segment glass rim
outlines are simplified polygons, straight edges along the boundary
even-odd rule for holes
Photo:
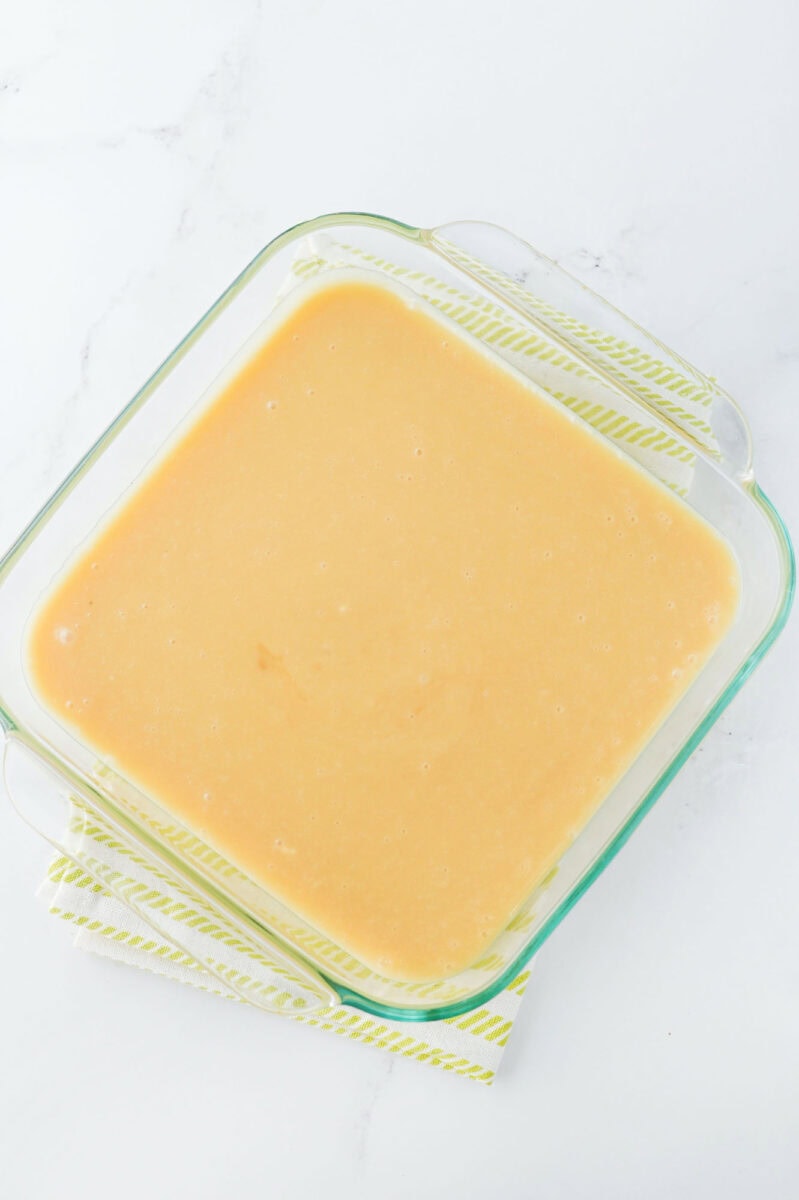
[[[790,538],[781,516],[754,479],[738,477],[733,481],[761,510],[772,529],[780,558],[782,588],[769,624],[715,701],[662,769],[600,853],[504,971],[481,990],[462,1000],[422,1008],[398,1007],[368,997],[329,977],[315,962],[306,964],[338,995],[342,1004],[380,1017],[408,1022],[439,1020],[458,1016],[486,1003],[512,983],[579,900],[604,871],[705,736],[777,638],[788,618],[796,588],[796,566]],[[439,253],[434,239],[435,229],[422,229],[387,217],[365,212],[328,213],[296,224],[281,232],[260,250],[196,322],[81,457],[0,560],[0,584],[80,480],[193,345],[267,261],[287,243],[319,230],[346,224],[386,229],[411,241],[423,242],[433,251]],[[63,776],[79,779],[70,767],[21,722],[17,721],[0,691],[0,730],[19,741]],[[235,908],[238,916],[295,956],[298,951],[246,911],[167,847],[157,847],[214,900]],[[135,829],[137,836],[152,845],[148,831],[81,775],[79,783],[119,820]],[[595,295],[589,287],[577,279],[578,286]],[[557,264],[553,264],[562,275],[569,275]],[[628,324],[639,327],[622,313]]]

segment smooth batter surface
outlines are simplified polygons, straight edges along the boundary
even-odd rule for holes
[[[34,684],[46,703],[85,740],[227,857],[376,969],[402,979],[436,978],[473,962],[560,855],[701,666],[734,617],[738,591],[736,566],[725,544],[681,502],[439,320],[378,284],[352,280],[318,289],[290,313],[130,498],[80,561],[58,583],[35,618],[29,649]]]

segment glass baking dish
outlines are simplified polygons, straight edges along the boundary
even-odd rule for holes
[[[0,563],[0,719],[5,735],[5,774],[8,790],[20,811],[50,842],[180,948],[196,956],[243,997],[268,1009],[309,1013],[343,1003],[392,1019],[423,1020],[450,1017],[476,1007],[508,985],[613,857],[776,638],[788,615],[795,576],[790,540],[778,515],[754,481],[749,430],[739,409],[721,389],[527,244],[498,227],[467,221],[425,231],[369,214],[321,216],[286,231],[260,252],[134,397],[55,493]],[[737,556],[741,577],[740,607],[735,623],[697,678],[545,880],[541,881],[480,961],[451,978],[416,984],[379,975],[251,881],[67,730],[44,708],[29,685],[22,658],[26,627],[36,603],[73,553],[135,483],[179,425],[191,417],[202,397],[281,301],[312,277],[352,271],[398,282],[451,319],[677,493],[725,538]],[[235,980],[199,946],[191,922],[168,921],[127,878],[98,859],[90,832],[99,831],[126,850],[165,871],[246,950],[253,969]]]

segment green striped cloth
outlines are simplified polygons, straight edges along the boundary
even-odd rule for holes
[[[370,1016],[343,1005],[311,1014],[274,1017],[301,1023],[487,1084],[492,1083],[518,1011],[530,972],[527,968],[500,995],[475,1011],[448,1020],[416,1023],[394,1022]],[[53,860],[38,893],[53,914],[71,927],[76,947],[195,986],[240,1003],[242,997],[228,988],[195,957],[173,945],[64,854]],[[218,920],[212,925],[206,918],[208,902],[188,890],[185,883],[171,878],[162,865],[152,864],[90,822],[75,807],[64,846],[79,829],[82,856],[90,849],[95,865],[126,887],[134,886],[147,896],[148,905],[160,914],[177,913],[183,925],[192,925],[198,957],[204,957],[203,948],[235,976],[248,965],[239,943],[232,938],[220,941]]]

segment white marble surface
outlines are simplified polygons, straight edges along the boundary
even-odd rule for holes
[[[299,219],[343,207],[383,212],[424,225],[472,215],[505,224],[559,259],[724,383],[745,405],[753,430],[758,475],[794,530],[799,529],[799,179],[797,165],[799,8],[790,0],[620,0],[482,4],[227,0],[155,0],[110,4],[95,0],[0,0],[0,544],[7,545],[119,407],[240,267],[277,231]],[[271,1196],[490,1197],[584,1200],[799,1196],[799,822],[796,720],[799,626],[796,620],[621,855],[546,946],[496,1086],[485,1089],[78,954],[32,898],[47,853],[0,803],[0,924],[4,971],[0,1003],[0,1193],[9,1200],[45,1197],[225,1197],[235,1192]]]

